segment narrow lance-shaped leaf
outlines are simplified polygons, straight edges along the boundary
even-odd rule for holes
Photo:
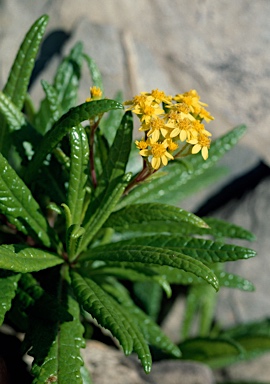
[[[34,23],[26,35],[18,52],[15,60],[11,69],[8,80],[5,86],[3,91],[12,101],[20,110],[23,105],[30,77],[34,66],[35,58],[37,54],[41,40],[45,31],[45,29],[49,19],[47,15],[43,15]]]
[[[44,107],[40,109],[39,114],[35,116],[35,125],[38,131],[43,134],[47,132],[52,126],[60,117],[62,113],[62,110],[59,102],[57,93],[54,87],[44,80],[42,80],[41,83],[43,88],[46,95],[46,99],[41,103],[42,107],[44,103]]]
[[[125,308],[121,303],[120,305],[114,297],[111,300],[113,301],[115,306],[120,312],[124,317],[126,321],[126,329],[132,337],[134,345],[134,352],[136,352],[139,358],[146,373],[150,373],[152,364],[152,359],[149,348],[147,343],[147,339],[144,334],[144,333],[141,329],[141,323],[136,322],[134,318],[133,313],[129,311],[127,307]],[[109,284],[106,284],[107,289]],[[102,289],[104,286],[102,284]]]
[[[25,99],[28,85],[40,43],[46,28],[48,21],[48,15],[43,15],[34,23],[26,35],[18,52],[10,72],[8,80],[3,90],[3,92],[14,104],[19,110],[21,110]],[[0,112],[0,124],[1,128],[0,133],[0,152],[5,152],[6,154],[9,147],[6,142],[7,126],[8,128],[7,122]]]
[[[72,271],[70,273],[72,284],[72,286],[78,301],[84,308],[87,311],[97,320],[100,325],[110,330],[114,336],[118,339],[123,348],[125,354],[128,355],[133,351],[133,341],[126,329],[126,320],[121,313],[115,307],[114,303],[106,293],[92,280],[88,278],[84,278],[76,272]]]
[[[82,122],[86,120],[90,119],[109,110],[114,109],[122,109],[123,105],[113,100],[105,99],[107,100],[100,100],[92,101],[91,103],[87,102],[80,105],[71,109],[57,121],[54,125],[51,130],[46,133],[42,141],[37,149],[35,154],[26,171],[26,178],[29,183],[36,175],[40,167],[48,154],[52,152],[52,151],[62,139],[71,129],[73,127],[78,125]]]
[[[10,270],[16,272],[20,272],[24,273],[38,271],[58,265],[64,262],[60,257],[53,253],[35,248],[18,245],[0,245],[0,268]]]
[[[99,260],[109,262],[142,263],[147,266],[150,265],[157,265],[166,266],[190,272],[203,279],[213,286],[217,291],[219,287],[218,281],[214,273],[205,265],[199,261],[177,252],[166,249],[148,246],[132,245],[119,245],[116,243],[112,244],[93,248],[89,252],[85,252],[80,258],[81,261]]]
[[[177,235],[167,235],[161,234],[159,235],[137,237],[124,241],[119,242],[117,243],[133,245],[132,244],[160,247],[177,251],[192,257],[205,263],[214,263],[231,261],[235,261],[239,259],[245,259],[256,256],[256,252],[251,249],[221,242],[204,239],[189,237],[184,237]]]
[[[160,274],[165,279],[171,284],[191,285],[192,284],[205,284],[205,282],[202,278],[197,276],[193,273],[187,272],[187,271],[169,267],[165,265],[161,266],[152,266],[153,272]],[[254,291],[254,285],[248,280],[236,275],[222,271],[220,272],[215,272],[215,275],[221,287],[231,288],[235,288],[246,291]]]
[[[83,57],[83,46],[81,42],[77,42],[72,49],[70,53],[63,61],[59,67],[56,74],[53,85],[56,90],[58,97],[58,102],[61,106],[64,113],[68,111],[69,108],[73,107],[76,102],[79,82]]]
[[[112,295],[126,312],[136,323],[140,327],[141,331],[146,339],[150,345],[154,346],[166,352],[171,354],[176,357],[180,357],[181,353],[179,349],[162,331],[157,324],[138,307],[134,303],[131,299],[127,291],[121,283],[115,282],[114,284],[110,283],[102,284],[102,288],[111,295]]]
[[[21,275],[19,274],[15,274],[5,271],[0,271],[0,326],[1,326],[4,320],[6,312],[10,310],[12,301],[15,296],[19,279]]]
[[[60,384],[70,384],[71,380],[73,384],[83,384],[81,369],[83,362],[80,354],[80,350],[84,345],[83,334],[84,330],[80,321],[80,309],[77,301],[69,294],[66,299],[67,303],[67,309],[73,317],[73,321],[64,322],[59,324],[59,331],[47,355],[43,361],[36,357],[37,352],[37,348],[42,348],[42,346],[35,345],[36,349],[31,351],[31,354],[36,358],[33,364],[32,373],[35,375],[34,384],[42,384],[48,382],[52,382],[53,379]],[[56,326],[58,329],[58,325],[56,322]]]
[[[51,245],[51,239],[49,236],[49,229],[47,221],[41,213],[40,207],[33,197],[30,191],[24,183],[8,163],[6,159],[0,154],[0,207],[1,213],[5,215],[10,223],[16,226],[18,230],[22,231],[25,234],[29,235],[49,248]]]
[[[152,204],[136,204],[128,206],[118,211],[111,214],[111,215],[105,224],[106,227],[111,227],[116,229],[123,227],[128,229],[129,225],[139,224],[147,222],[155,222],[161,221],[162,223],[167,222],[180,222],[189,223],[196,226],[200,227],[207,228],[208,226],[203,220],[193,214],[182,209],[177,207],[165,204],[160,204],[154,203]]]
[[[133,119],[130,110],[124,114],[121,122],[116,134],[114,141],[110,149],[106,165],[103,171],[103,181],[107,184],[115,179],[124,175],[130,152],[132,139],[133,125]]]
[[[83,57],[87,64],[94,86],[99,87],[102,91],[102,92],[104,91],[103,86],[102,77],[98,67],[94,60],[86,54],[83,54]]]
[[[83,206],[86,189],[86,184],[88,176],[89,170],[89,145],[87,136],[84,127],[80,125],[72,128],[70,134],[70,139],[71,151],[70,162],[71,162],[69,183],[68,192],[68,205],[70,210],[71,218],[71,224],[80,224],[81,220]]]
[[[128,204],[132,204],[138,200],[142,203],[159,202],[165,202],[170,201],[174,203],[178,202],[177,194],[182,185],[202,174],[211,167],[227,152],[234,146],[246,131],[246,127],[242,125],[234,128],[234,129],[212,143],[209,152],[209,157],[206,162],[202,158],[200,154],[190,156],[184,161],[174,161],[170,162],[166,169],[167,174],[150,182],[134,188],[121,202],[120,207],[122,208]]]
[[[102,195],[102,199],[98,203],[98,207],[92,207],[96,205],[96,200],[90,205],[85,217],[84,223],[85,233],[78,253],[86,248],[95,235],[99,230],[107,219],[115,207],[117,203],[121,197],[131,177],[131,174],[126,174],[120,181],[116,180],[115,182],[112,182]],[[95,210],[92,214],[92,208],[95,208]]]

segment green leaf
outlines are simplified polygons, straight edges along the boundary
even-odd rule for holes
[[[51,246],[52,241],[48,234],[49,233],[49,229],[47,221],[41,213],[40,207],[33,197],[30,191],[8,163],[6,159],[0,154],[0,207],[1,213],[5,215],[10,223],[14,225],[23,233],[31,236],[40,243],[44,244],[47,248]]]
[[[115,179],[124,175],[126,167],[128,161],[131,148],[132,137],[133,127],[133,120],[131,112],[126,112],[123,117],[119,127],[116,134],[114,141],[110,149],[108,157],[105,168],[103,169],[102,182],[106,185],[115,180]]]
[[[83,57],[83,58],[86,62],[92,79],[93,85],[99,88],[104,92],[102,77],[98,67],[94,60],[86,54],[84,52]]]
[[[82,273],[87,273],[87,276],[91,277],[100,276],[114,276],[119,279],[128,280],[134,282],[154,282],[158,284],[166,293],[169,298],[171,295],[171,289],[169,285],[166,280],[160,275],[156,272],[149,268],[136,266],[134,264],[134,269],[128,268],[123,266],[123,263],[118,263],[118,266],[110,267],[104,267],[92,268],[92,266],[89,268],[83,268]]]
[[[89,171],[89,145],[87,136],[84,127],[79,125],[72,128],[70,134],[71,155],[70,158],[71,163],[67,202],[70,209],[71,216],[71,220],[72,224],[81,224],[83,206],[86,189],[86,185],[88,177]]]
[[[0,92],[0,117],[3,125],[4,124],[2,120],[3,119],[8,124],[10,132],[21,129],[23,126],[27,124],[25,118],[23,114],[10,99],[9,97],[4,94],[5,93]],[[5,143],[3,140],[5,133],[1,126],[1,139],[0,144],[2,148]]]
[[[51,130],[46,133],[38,148],[37,147],[36,152],[26,171],[26,177],[28,181],[33,180],[46,157],[53,150],[66,134],[70,131],[72,127],[79,125],[83,121],[90,119],[109,110],[114,109],[122,109],[123,105],[113,100],[105,99],[107,100],[100,100],[89,102],[84,103],[78,106],[71,109],[58,120],[54,125]]]
[[[26,35],[17,54],[16,58],[11,69],[8,80],[5,86],[3,91],[12,101],[18,108],[19,110],[22,108],[27,90],[29,81],[35,61],[36,56],[47,24],[49,19],[48,15],[43,15],[34,23]]]
[[[72,287],[79,302],[84,308],[87,311],[97,320],[100,325],[110,330],[114,336],[118,339],[123,348],[125,354],[128,355],[133,351],[133,340],[126,328],[126,319],[114,304],[111,298],[92,280],[88,278],[84,278],[72,270],[70,274],[72,282]]]
[[[52,322],[43,319],[32,317],[31,339],[27,341],[33,346],[29,353],[34,357],[34,361],[32,371],[35,377],[32,383],[39,384],[50,382],[54,379],[60,384],[69,384],[72,377],[72,383],[79,384],[83,384],[81,373],[81,367],[83,364],[80,354],[80,349],[84,347],[83,332],[84,330],[80,322],[80,309],[78,304],[74,298],[68,292],[68,287],[64,284],[60,293],[61,300],[65,303],[67,311],[72,315],[73,320],[65,322],[60,322],[57,318]]]
[[[114,284],[102,284],[103,289],[104,289],[118,301],[121,306],[129,315],[138,326],[149,344],[158,348],[174,356],[174,357],[178,357],[182,354],[177,346],[166,336],[155,322],[139,308],[137,307],[131,299],[127,290],[118,282],[114,281]]]
[[[86,249],[89,243],[102,226],[109,216],[115,207],[117,203],[121,197],[127,185],[130,180],[131,176],[130,174],[125,174],[120,181],[116,180],[109,185],[98,202],[95,199],[92,204],[90,204],[85,216],[84,222],[85,234],[79,251]]]
[[[99,260],[109,262],[139,263],[146,266],[150,265],[151,267],[155,265],[168,266],[174,268],[182,269],[185,271],[190,272],[205,280],[217,290],[219,287],[218,281],[214,273],[209,268],[199,261],[177,252],[166,249],[148,246],[132,245],[125,245],[121,246],[116,243],[111,243],[113,244],[92,248],[89,252],[85,252],[80,258],[81,261]]]
[[[219,219],[207,217],[206,217],[202,219],[209,225],[210,228],[208,233],[212,234],[216,237],[220,237],[237,238],[252,241],[256,240],[256,238],[254,234],[247,230],[239,226]]]
[[[68,253],[68,257],[70,261],[71,261],[75,260],[79,248],[85,232],[84,228],[79,226],[78,224],[73,224],[68,228],[67,233],[67,238],[66,245]]]
[[[181,349],[182,353],[182,359],[189,360],[194,360],[199,361],[205,363],[209,365],[213,368],[219,368],[237,361],[243,357],[243,353],[244,351],[240,344],[231,339],[221,338],[214,339],[206,338],[196,338],[187,340],[179,344],[179,348]]]
[[[190,156],[183,161],[176,161],[170,162],[166,168],[167,174],[160,178],[154,179],[151,183],[146,183],[133,189],[121,202],[120,208],[138,201],[142,203],[149,203],[158,202],[167,203],[168,201],[172,204],[178,202],[178,191],[180,191],[179,197],[181,198],[181,187],[191,180],[195,179],[217,163],[217,161],[237,143],[246,130],[246,126],[242,125],[237,127],[212,143],[207,161],[203,160],[200,154]]]
[[[161,303],[163,296],[162,287],[158,283],[151,281],[144,281],[142,282],[137,282],[133,285],[133,289],[138,301],[140,305],[149,316],[152,320],[157,321],[158,316],[160,312],[161,307]]]
[[[262,320],[252,322],[248,322],[242,323],[224,330],[219,334],[223,337],[227,337],[235,339],[243,337],[247,335],[257,336],[258,335],[263,335],[269,337],[270,337],[270,319],[267,318]]]
[[[18,52],[10,72],[8,80],[3,90],[3,92],[10,101],[20,110],[22,109],[26,95],[29,81],[34,65],[36,55],[48,21],[48,15],[43,15],[34,23],[26,35]],[[0,112],[0,123],[1,128],[0,135],[0,152],[7,152],[9,148],[6,141],[6,136],[8,131],[6,122]],[[0,111],[3,112],[1,106]]]
[[[14,298],[16,293],[18,282],[20,278],[20,274],[15,274],[5,271],[0,271],[0,322],[0,326],[1,326],[4,320],[6,312],[10,310],[13,298]]]
[[[216,275],[219,281],[220,285],[229,288],[234,288],[242,290],[251,292],[255,290],[255,288],[253,284],[248,280],[240,276],[234,274],[221,271],[216,273]]]
[[[47,97],[42,101],[41,106],[40,112],[35,117],[34,123],[38,131],[43,134],[47,132],[52,126],[60,117],[62,113],[62,109],[58,100],[58,95],[54,87],[44,80],[42,80],[41,83],[44,91]]]
[[[239,259],[245,259],[256,256],[256,252],[248,248],[246,248],[221,242],[217,242],[210,240],[188,237],[182,237],[178,235],[168,235],[160,234],[160,235],[137,237],[125,241],[121,241],[121,244],[131,244],[144,245],[169,249],[185,254],[205,263],[214,263],[231,261],[235,261]]]
[[[1,245],[0,248],[0,268],[10,270],[16,272],[20,272],[25,273],[29,272],[38,271],[55,266],[64,262],[60,257],[53,253],[35,248],[15,244],[13,245]]]
[[[103,134],[107,141],[109,145],[110,146],[111,146],[114,140],[117,131],[121,122],[121,120],[123,116],[123,111],[118,109],[119,110],[113,110],[109,111],[108,116],[102,118],[99,124],[100,129],[102,134]],[[122,103],[123,99],[122,93],[118,92],[114,98],[118,102]]]
[[[217,295],[210,285],[202,284],[204,285],[193,285],[189,288],[184,315],[181,331],[182,336],[185,340],[190,335],[190,331],[192,328],[195,319],[198,324],[198,328],[197,333],[200,337],[208,336],[210,331],[213,319],[216,304],[217,300]]]
[[[130,225],[141,225],[142,223],[153,222],[171,222],[171,226],[173,226],[175,221],[177,223],[181,222],[185,223],[189,223],[195,226],[202,227],[208,227],[206,223],[201,219],[193,214],[182,209],[177,207],[164,204],[150,203],[148,204],[136,204],[128,206],[111,214],[104,226],[109,227],[116,229],[123,227],[123,228],[128,229]]]
[[[83,57],[83,46],[81,42],[77,42],[72,49],[70,53],[63,61],[59,67],[56,74],[54,81],[54,87],[58,95],[58,102],[61,106],[64,113],[68,111],[76,102],[78,90],[81,68]]]

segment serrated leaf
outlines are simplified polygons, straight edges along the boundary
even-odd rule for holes
[[[71,151],[70,162],[71,162],[67,202],[70,210],[71,216],[71,224],[81,224],[83,206],[86,189],[86,185],[88,177],[89,171],[89,145],[87,136],[84,127],[80,125],[72,128],[70,134],[70,139]]]
[[[121,202],[120,208],[138,201],[142,203],[163,202],[167,203],[169,200],[172,204],[178,202],[178,191],[181,191],[181,186],[185,184],[190,180],[194,179],[198,176],[202,174],[210,168],[227,152],[235,145],[246,130],[246,126],[242,125],[237,127],[212,143],[207,161],[203,160],[200,154],[190,156],[183,161],[178,161],[170,162],[166,168],[167,174],[160,178],[156,179],[149,183],[146,183],[133,189]]]
[[[2,92],[0,92],[0,111],[1,115],[0,116],[1,120],[4,120],[9,126],[9,131],[12,132],[12,131],[21,129],[23,126],[27,124],[24,116],[17,106],[12,102],[8,96],[7,96]],[[4,145],[3,138],[5,133],[4,132],[4,128],[3,131],[1,126],[1,138],[0,145],[2,146]]]
[[[122,179],[113,181],[98,200],[98,205],[95,199],[92,204],[90,204],[88,209],[86,213],[83,225],[85,229],[85,234],[79,251],[84,250],[107,219],[115,207],[117,203],[121,197],[127,185],[130,180],[131,176],[130,174],[126,174]]]
[[[169,285],[166,280],[160,275],[154,271],[150,268],[135,266],[134,265],[134,269],[129,268],[123,266],[123,262],[118,264],[120,265],[112,267],[107,267],[91,268],[84,268],[82,272],[87,272],[87,276],[92,277],[97,276],[95,277],[102,276],[113,276],[119,279],[128,280],[134,282],[154,282],[160,285],[166,293],[169,298],[171,294],[171,289]]]
[[[212,338],[196,338],[187,340],[179,344],[179,346],[182,352],[182,359],[193,360],[199,361],[205,363],[209,365],[213,368],[219,368],[234,362],[242,358],[244,351],[240,344],[233,340],[224,338],[210,339]]]
[[[48,22],[48,15],[43,15],[34,23],[26,35],[18,52],[10,72],[8,80],[3,90],[3,92],[10,101],[20,110],[22,109],[26,95],[28,85],[35,60],[41,40],[45,31],[46,26]],[[7,120],[6,120],[0,112],[0,125],[1,126],[0,137],[0,152],[8,153],[10,146],[7,140],[7,133],[9,129]],[[3,111],[0,105],[0,111],[3,112]]]
[[[73,318],[71,321],[61,322],[57,318],[52,322],[44,321],[44,319],[32,318],[35,322],[31,331],[31,338],[28,342],[33,346],[29,353],[34,357],[34,361],[32,371],[35,377],[32,383],[41,384],[54,380],[61,384],[69,384],[71,380],[77,384],[83,384],[81,373],[81,367],[83,364],[80,354],[80,349],[84,347],[83,332],[84,330],[80,322],[80,309],[77,302],[68,292],[68,287],[64,284],[60,293],[61,299],[66,304],[66,308]]]
[[[186,222],[177,223],[176,221],[173,225],[169,222],[158,222],[150,221],[147,223],[141,221],[140,225],[134,224],[129,224],[128,228],[115,226],[114,228],[119,233],[117,238],[119,239],[119,234],[121,239],[125,240],[130,238],[150,235],[165,234],[177,234],[181,236],[208,235],[218,238],[237,238],[252,241],[256,238],[252,233],[241,227],[215,218],[204,217],[200,218],[210,227],[207,228],[199,227]]]
[[[103,174],[102,177],[105,184],[108,184],[117,178],[124,175],[130,152],[132,139],[133,125],[133,120],[131,112],[126,112],[123,117],[121,121],[120,125],[118,129],[113,143],[110,149],[107,161],[106,166],[103,170]]]
[[[62,139],[71,129],[73,127],[78,125],[82,122],[86,120],[90,119],[109,110],[114,109],[123,109],[123,105],[113,100],[105,99],[107,100],[98,100],[84,103],[76,107],[72,108],[57,121],[54,125],[51,130],[46,133],[38,148],[37,147],[36,152],[26,171],[26,177],[28,181],[33,180],[40,167],[48,154],[52,152],[52,151]]]
[[[0,271],[0,326],[1,326],[4,320],[6,312],[10,311],[12,301],[15,296],[19,279],[21,275],[19,274],[15,274],[5,271]]]
[[[239,289],[245,291],[249,291],[251,292],[255,290],[253,283],[246,279],[240,276],[234,274],[221,271],[222,272],[217,272],[216,275],[219,281],[220,285],[229,288],[234,288]]]
[[[132,245],[124,245],[122,246],[115,243],[107,245],[93,248],[89,252],[85,252],[80,258],[81,261],[99,260],[109,262],[139,263],[139,265],[151,266],[158,265],[181,269],[185,271],[190,272],[205,280],[217,290],[219,286],[218,281],[214,273],[205,265],[199,261],[177,252],[166,249],[148,246]]]
[[[187,272],[184,270],[180,270],[176,268],[172,268],[165,265],[161,266],[152,266],[153,271],[161,275],[166,279],[169,284],[179,284],[183,285],[200,284],[204,284],[204,280],[202,278],[197,276],[193,273]],[[248,280],[236,275],[229,273],[216,271],[215,275],[219,283],[220,287],[235,288],[246,291],[254,291],[254,285]]]
[[[83,46],[81,42],[75,44],[70,53],[63,61],[59,67],[56,74],[54,81],[54,87],[58,95],[58,102],[61,106],[64,113],[68,111],[69,108],[73,107],[76,102],[79,82],[83,57]]]
[[[184,315],[181,331],[182,336],[185,340],[189,335],[195,318],[198,325],[197,335],[203,337],[208,336],[210,331],[213,319],[217,298],[216,292],[208,285],[205,284],[201,285],[193,285],[189,288]]]
[[[104,226],[113,228],[117,230],[117,229],[122,227],[128,229],[130,225],[140,225],[143,223],[152,222],[170,222],[172,227],[175,221],[177,223],[181,222],[185,223],[189,223],[195,226],[202,227],[207,227],[207,224],[201,219],[193,214],[182,209],[177,207],[165,204],[160,204],[154,203],[152,204],[135,204],[127,206],[111,214],[109,218],[106,222]]]
[[[126,329],[126,321],[122,314],[115,307],[114,303],[106,293],[92,280],[88,278],[84,278],[76,272],[72,271],[70,273],[73,289],[79,302],[84,308],[87,311],[96,319],[101,326],[110,330],[114,336],[118,339],[123,348],[125,354],[127,355],[131,353],[133,349],[133,341],[131,336]]]
[[[133,343],[134,352],[136,352],[139,358],[146,373],[149,373],[151,370],[152,360],[149,348],[146,342],[143,332],[141,332],[141,326],[134,318],[133,313],[129,311],[130,308],[125,307],[120,300],[119,304],[117,293],[120,293],[120,297],[121,295],[123,299],[123,292],[119,292],[119,290],[116,292],[115,287],[112,286],[113,280],[107,283],[105,282],[101,283],[101,287],[104,291],[109,293],[110,298],[114,304],[115,308],[121,313],[125,320],[126,329],[131,336]]]
[[[3,91],[13,102],[17,106],[19,110],[22,108],[27,90],[28,85],[34,64],[41,40],[45,31],[46,26],[48,22],[49,18],[47,15],[43,15],[34,23],[26,35],[21,45],[14,62],[10,72],[8,80],[5,86]]]
[[[204,217],[204,221],[210,226],[209,233],[213,233],[214,236],[219,237],[237,238],[252,241],[256,240],[256,238],[254,234],[247,230],[239,226],[225,221],[220,219],[208,217]]]
[[[52,241],[48,234],[49,233],[49,229],[47,221],[41,213],[40,207],[33,197],[30,191],[8,163],[6,159],[0,154],[0,207],[1,213],[5,215],[10,223],[16,226],[18,230],[19,230],[25,234],[32,236],[34,239],[48,247],[52,246]]]
[[[65,261],[55,254],[47,251],[29,247],[21,245],[13,244],[15,245],[0,245],[0,268],[5,269],[16,272],[20,272],[24,273],[43,270],[63,263]]]
[[[136,323],[139,327],[144,336],[150,345],[155,346],[160,349],[178,358],[181,354],[179,350],[173,342],[166,336],[155,322],[139,308],[137,307],[131,299],[128,292],[124,286],[119,283],[115,281],[111,282],[109,283],[103,283],[102,286],[108,293],[114,297],[121,306]]]
[[[41,83],[44,91],[47,97],[42,101],[41,105],[41,109],[39,113],[35,117],[34,123],[37,129],[37,131],[43,134],[47,132],[52,126],[60,117],[62,113],[62,109],[58,100],[58,95],[54,87],[44,80],[42,80]]]
[[[246,248],[221,242],[197,238],[187,237],[183,237],[176,235],[167,235],[161,234],[154,236],[148,236],[138,237],[124,241],[121,241],[121,244],[131,244],[144,245],[164,248],[174,250],[192,257],[205,263],[214,263],[231,261],[235,261],[239,259],[245,259],[256,256],[256,251]]]
[[[104,92],[102,77],[98,67],[94,60],[86,54],[84,52],[83,57],[87,64],[91,77],[94,86],[95,86],[99,88]]]
[[[103,134],[107,141],[109,145],[110,146],[111,146],[113,142],[118,128],[121,122],[122,117],[123,115],[123,111],[118,109],[119,110],[112,110],[109,112],[107,117],[103,117],[100,122],[99,125],[101,133]],[[123,97],[121,92],[118,92],[114,98],[115,100],[119,102],[123,102]]]

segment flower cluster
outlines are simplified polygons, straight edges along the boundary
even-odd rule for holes
[[[198,94],[194,89],[182,94],[178,94],[173,97],[167,95],[162,91],[156,89],[150,93],[142,92],[134,97],[131,101],[127,101],[123,104],[129,106],[128,110],[130,110],[139,117],[141,124],[139,130],[145,132],[145,137],[141,140],[135,142],[141,156],[147,159],[154,170],[158,170],[162,165],[166,166],[168,161],[178,157],[182,157],[191,153],[195,154],[201,151],[202,157],[206,160],[208,157],[208,150],[210,147],[211,138],[211,133],[206,130],[203,121],[208,122],[214,119],[205,108],[207,104],[201,102]]]

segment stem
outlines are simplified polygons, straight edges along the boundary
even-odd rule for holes
[[[124,196],[128,194],[130,191],[132,189],[138,184],[144,181],[152,174],[156,172],[156,170],[150,170],[147,164],[146,160],[144,160],[144,166],[142,170],[131,182],[126,188],[123,194]]]

